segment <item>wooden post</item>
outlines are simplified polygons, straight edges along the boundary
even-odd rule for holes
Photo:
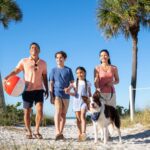
[[[134,90],[131,84],[129,88],[130,104],[130,118],[132,122],[134,118],[134,108],[133,95],[133,90]]]

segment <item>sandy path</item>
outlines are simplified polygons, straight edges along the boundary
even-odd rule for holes
[[[31,140],[25,138],[25,132],[24,127],[0,127],[0,150],[3,149],[11,150],[15,149],[24,150],[31,150],[29,149],[38,150],[52,149],[67,150],[118,150],[140,150],[144,148],[144,150],[150,150],[150,130],[144,128],[142,125],[138,124],[133,128],[131,128],[121,129],[122,135],[122,144],[119,144],[118,141],[117,133],[115,132],[113,133],[113,137],[111,141],[110,141],[105,145],[100,141],[96,144],[94,144],[94,138],[93,127],[90,125],[87,126],[87,140],[84,142],[78,142],[77,139],[77,129],[75,123],[75,121],[71,120],[67,120],[66,127],[65,125],[64,135],[66,139],[65,141],[55,141],[54,126],[45,127],[41,127],[41,132],[43,136],[42,140],[35,139],[31,139]]]

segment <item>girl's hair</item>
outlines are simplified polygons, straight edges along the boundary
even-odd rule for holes
[[[40,47],[38,43],[34,42],[33,41],[30,45],[30,49],[32,45],[36,45],[38,48],[40,52]]]
[[[83,67],[80,66],[76,68],[76,73],[78,69],[79,70],[82,70],[85,74],[85,79],[84,77],[85,84],[86,94],[87,92],[87,84],[86,75],[86,71],[84,67]],[[76,89],[78,92],[78,85],[79,79],[77,77],[76,82]]]
[[[61,54],[64,58],[65,60],[67,58],[67,54],[63,51],[60,51],[55,53],[55,59],[57,56],[57,54]]]
[[[108,57],[109,55],[108,64],[111,64],[110,55],[108,50],[106,49],[102,49],[99,53],[99,57],[103,51],[104,52],[107,53]],[[102,63],[102,62],[101,61],[101,63]]]

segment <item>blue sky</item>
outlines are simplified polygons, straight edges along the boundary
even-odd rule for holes
[[[20,23],[10,22],[9,29],[4,29],[2,25],[0,25],[0,50],[1,54],[0,65],[0,70],[2,74],[2,78],[6,76],[17,64],[20,59],[29,56],[29,44],[34,41],[40,44],[41,50],[40,57],[47,62],[48,70],[48,77],[51,69],[56,66],[55,62],[54,55],[58,50],[64,50],[68,54],[68,58],[65,64],[73,69],[74,76],[76,67],[80,65],[85,67],[87,71],[87,78],[92,84],[92,92],[94,92],[93,77],[93,71],[95,66],[99,64],[99,58],[98,54],[101,49],[109,49],[112,64],[118,67],[120,82],[116,87],[117,99],[117,104],[128,108],[129,100],[129,88],[131,77],[132,48],[132,42],[130,38],[127,42],[122,35],[119,36],[110,40],[106,40],[103,35],[102,31],[98,29],[96,17],[97,0],[28,0],[24,1],[20,0],[15,0],[21,8],[23,13],[23,19]],[[137,87],[150,87],[150,79],[149,81],[150,73],[150,53],[149,46],[150,32],[146,29],[141,28],[139,33],[138,52],[138,66]],[[136,109],[143,108],[149,106],[150,96],[150,90],[138,90],[136,98]],[[50,104],[49,99],[45,101],[44,108],[44,113],[50,115],[54,115],[54,106]],[[21,97],[13,97],[9,96],[5,93],[6,104],[15,104],[17,101],[22,102]],[[69,110],[67,116],[73,116],[74,114],[72,110],[72,100],[70,100]],[[22,77],[22,72],[18,75]]]

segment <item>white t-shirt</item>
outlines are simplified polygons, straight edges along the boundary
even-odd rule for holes
[[[87,90],[85,86],[85,81],[83,80],[78,80],[78,90],[76,96],[73,97],[73,110],[76,111],[80,111],[83,106],[84,104],[85,106],[85,104],[82,99],[82,96],[86,96],[89,97],[89,93],[88,90],[91,86],[90,82],[88,80],[87,83]],[[76,89],[76,80],[73,85]]]

